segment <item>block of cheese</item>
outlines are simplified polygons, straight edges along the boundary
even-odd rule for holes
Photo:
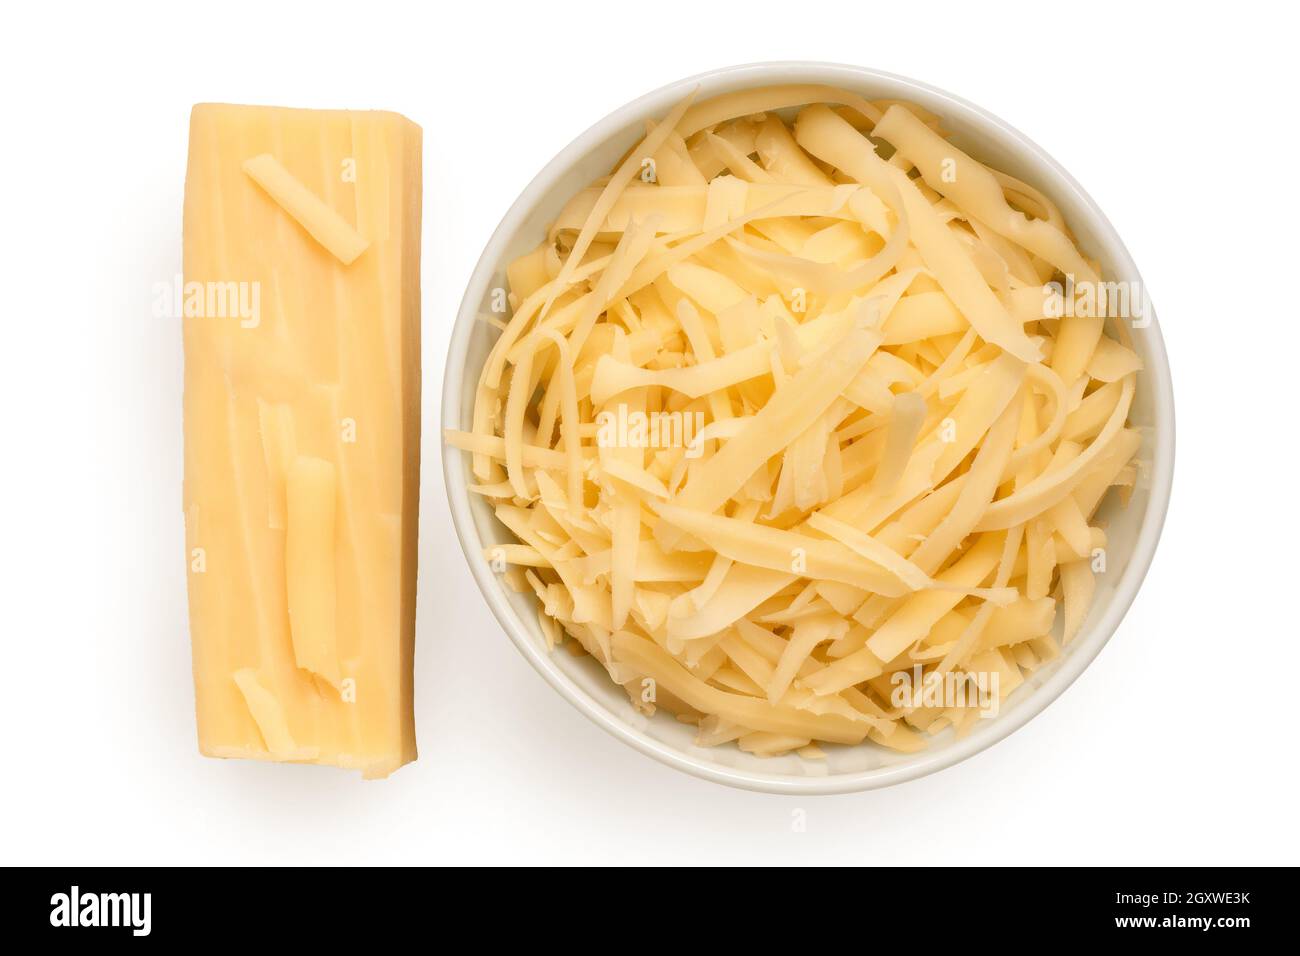
[[[192,110],[184,207],[185,509],[191,634],[200,751],[209,756],[317,763],[359,769],[366,778],[385,776],[416,756],[412,700],[420,440],[420,315],[421,129],[398,114],[202,104]]]

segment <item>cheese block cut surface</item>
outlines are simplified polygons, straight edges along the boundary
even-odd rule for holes
[[[185,510],[191,635],[200,751],[207,756],[318,763],[358,769],[368,778],[385,776],[416,757],[412,695],[420,440],[420,315],[421,129],[398,114],[201,104],[192,110],[184,208]]]

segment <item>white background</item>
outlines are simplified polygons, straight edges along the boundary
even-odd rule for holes
[[[4,281],[0,683],[0,862],[42,864],[492,862],[916,864],[1296,863],[1297,575],[1298,214],[1295,25],[1278,22],[1285,5],[1116,4],[781,2],[424,3],[408,11],[356,0],[281,9],[266,2],[98,9],[20,3],[6,9],[0,260]],[[451,528],[441,477],[438,403],[445,346],[464,285],[495,224],[533,174],[575,135],[622,103],[676,78],[723,65],[769,59],[817,59],[862,64],[922,79],[981,104],[1039,142],[1083,183],[1124,236],[1155,299],[1173,367],[1179,429],[1176,477],[1167,528],[1148,579],[1114,640],[1064,697],[1005,742],[955,768],[897,788],[852,796],[794,799],[732,791],[667,769],[605,735],[546,687],[502,634],[472,582]],[[181,513],[181,362],[179,325],[151,317],[152,284],[178,273],[189,106],[206,101],[399,110],[425,127],[424,317],[425,423],[416,690],[420,760],[382,783],[327,769],[206,760],[195,749]],[[806,810],[807,832],[792,830],[792,810]]]

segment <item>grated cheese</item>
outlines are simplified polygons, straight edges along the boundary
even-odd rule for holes
[[[969,731],[980,702],[895,705],[890,688],[900,673],[996,677],[1002,698],[1082,631],[1097,587],[1094,557],[1107,540],[1094,515],[1110,487],[1132,488],[1140,436],[1126,424],[1142,365],[1125,330],[1067,309],[1049,284],[1101,282],[1048,197],[952,146],[931,114],[901,102],[870,103],[846,91],[803,85],[747,90],[677,106],[601,181],[571,198],[540,245],[507,268],[511,310],[478,381],[471,430],[445,436],[471,459],[471,490],[488,498],[514,543],[485,547],[484,558],[537,600],[544,642],[595,658],[642,713],[662,707],[697,728],[697,744],[822,760],[826,744],[874,746],[913,753],[941,728]],[[299,662],[330,680],[328,621],[312,622]],[[272,520],[293,523],[294,499],[272,503]],[[303,563],[304,584],[328,585],[323,572]],[[240,688],[256,702],[256,676],[249,673]],[[293,467],[291,443],[276,457]],[[260,716],[275,737],[275,714]],[[638,176],[653,157],[654,178]],[[272,431],[275,409],[261,410]]]

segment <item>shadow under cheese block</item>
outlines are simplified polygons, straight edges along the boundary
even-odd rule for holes
[[[201,104],[192,110],[184,208],[185,506],[190,617],[200,752],[206,755],[327,764],[361,770],[365,778],[385,776],[416,757],[412,696],[419,483],[421,128],[397,114]]]

